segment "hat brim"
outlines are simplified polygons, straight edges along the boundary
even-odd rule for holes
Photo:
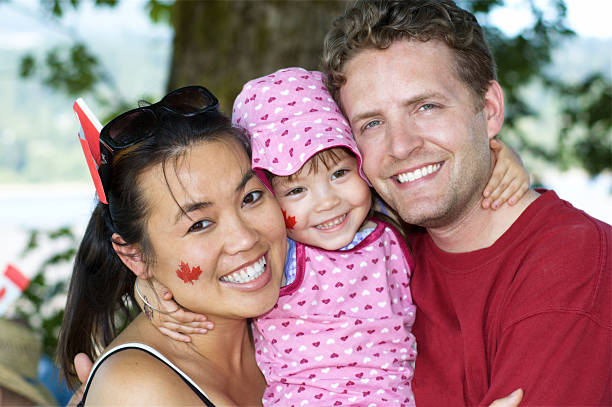
[[[57,406],[58,404],[56,400],[42,384],[38,383],[32,383],[26,380],[19,375],[3,366],[0,364],[0,386],[8,389],[34,402],[40,406]]]

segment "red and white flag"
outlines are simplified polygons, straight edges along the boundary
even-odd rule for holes
[[[78,98],[73,104],[73,108],[80,122],[79,136],[79,140],[85,156],[88,167],[94,183],[99,200],[106,205],[107,201],[100,177],[98,172],[98,168],[100,164],[100,132],[103,126],[101,124],[85,103],[82,98]]]
[[[0,316],[4,315],[9,306],[19,297],[29,284],[30,280],[18,270],[15,266],[8,264],[5,270],[0,276]]]

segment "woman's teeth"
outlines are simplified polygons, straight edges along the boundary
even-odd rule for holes
[[[343,222],[346,217],[346,213],[342,215],[327,223],[316,225],[315,228],[323,230],[331,228]]]
[[[397,176],[398,181],[401,183],[410,182],[421,178],[422,177],[433,173],[440,169],[441,163],[431,164],[432,165],[425,166],[412,172],[403,173]]]
[[[247,283],[255,279],[261,275],[265,271],[266,265],[265,257],[263,255],[258,261],[247,267],[220,278],[221,281],[229,282],[234,283]]]

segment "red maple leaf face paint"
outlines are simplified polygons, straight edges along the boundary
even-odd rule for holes
[[[177,276],[186,283],[190,283],[193,285],[193,281],[197,280],[202,272],[199,266],[197,266],[190,268],[189,264],[185,262],[181,261],[179,268],[176,271]]]
[[[287,229],[293,229],[296,224],[295,216],[287,216],[287,214],[285,210],[282,210],[283,216],[284,216],[285,224]]]

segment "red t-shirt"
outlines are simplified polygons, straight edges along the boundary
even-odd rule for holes
[[[520,387],[526,391],[521,405],[610,405],[610,385],[612,377],[612,280],[612,227],[591,217],[562,200],[553,191],[539,191],[543,194],[533,202],[504,234],[491,247],[467,253],[450,253],[440,250],[426,233],[415,234],[411,239],[416,261],[411,287],[418,314],[413,331],[416,336],[418,353],[413,384],[417,406],[486,405]]]

